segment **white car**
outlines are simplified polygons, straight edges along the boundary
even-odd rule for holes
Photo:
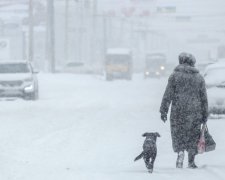
[[[14,62],[8,61],[10,62],[0,62],[0,97],[21,97],[25,99],[34,100],[38,99],[38,83],[36,75],[37,71],[35,73],[30,63],[25,61],[12,61]]]
[[[212,114],[225,114],[225,62],[219,62],[208,66],[205,71],[204,73],[204,77],[206,82],[207,92],[209,104],[209,113]]]

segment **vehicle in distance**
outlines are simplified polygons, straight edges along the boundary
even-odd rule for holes
[[[128,48],[109,48],[106,53],[105,65],[106,79],[106,80],[121,79],[125,79],[130,80],[132,79],[133,69],[132,54],[130,49]]]
[[[0,97],[19,97],[30,100],[37,100],[38,98],[38,81],[36,75],[37,72],[34,71],[30,63],[26,61],[10,61],[8,62],[0,62]]]
[[[154,77],[160,77],[165,75],[166,73],[166,55],[164,53],[158,52],[154,52],[156,53],[149,53],[146,55],[145,62],[144,76],[145,78]]]
[[[218,62],[219,63],[212,64],[206,67],[206,69],[204,73],[204,77],[206,82],[207,92],[209,104],[209,114],[225,114],[225,64],[223,61],[222,63]]]

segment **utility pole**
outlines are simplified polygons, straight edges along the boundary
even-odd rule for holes
[[[108,44],[107,46],[108,39],[107,34],[107,17],[105,16],[103,16],[103,57],[105,57],[107,49]]]
[[[54,22],[54,0],[48,0],[47,2],[48,12],[47,17],[48,15],[47,31],[47,35],[48,53],[48,58],[50,66],[50,72],[54,73],[55,71],[55,39]]]
[[[85,33],[84,30],[86,30],[85,27],[85,8],[84,10],[85,6],[84,1],[80,1],[78,2],[79,4],[79,17],[80,15],[78,30],[78,37],[79,35],[78,40],[79,44],[78,47],[79,47],[78,56],[79,62],[80,60],[83,61],[84,59],[84,37]]]
[[[34,52],[32,51],[34,51],[33,40],[34,36],[33,35],[34,31],[33,18],[33,0],[29,0],[29,50],[28,55],[29,53],[28,57],[28,61],[33,62],[33,56]]]
[[[64,44],[65,42],[64,46],[65,60],[66,62],[68,59],[68,25],[69,11],[69,0],[65,0],[65,40]]]
[[[92,23],[91,38],[91,44],[90,42],[91,47],[91,51],[92,61],[91,63],[97,63],[95,62],[96,58],[96,52],[98,47],[97,46],[98,43],[96,43],[96,39],[97,33],[95,32],[97,32],[96,28],[97,20],[97,2],[98,4],[97,0],[93,0],[92,11],[91,13],[92,17]]]

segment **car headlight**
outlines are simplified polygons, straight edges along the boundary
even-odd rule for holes
[[[163,66],[160,67],[161,70],[165,70],[165,67]]]
[[[24,88],[24,91],[27,93],[35,91],[34,90],[34,85],[32,84],[29,85]]]
[[[147,72],[145,72],[146,75],[150,75],[149,74],[148,70]]]

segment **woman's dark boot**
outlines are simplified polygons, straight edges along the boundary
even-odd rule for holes
[[[178,152],[178,155],[176,163],[176,168],[183,168],[184,152],[185,151],[182,151]]]
[[[193,152],[192,151],[188,152],[188,167],[192,169],[194,169],[198,168],[195,163],[194,161],[195,159],[195,155],[197,155]]]

